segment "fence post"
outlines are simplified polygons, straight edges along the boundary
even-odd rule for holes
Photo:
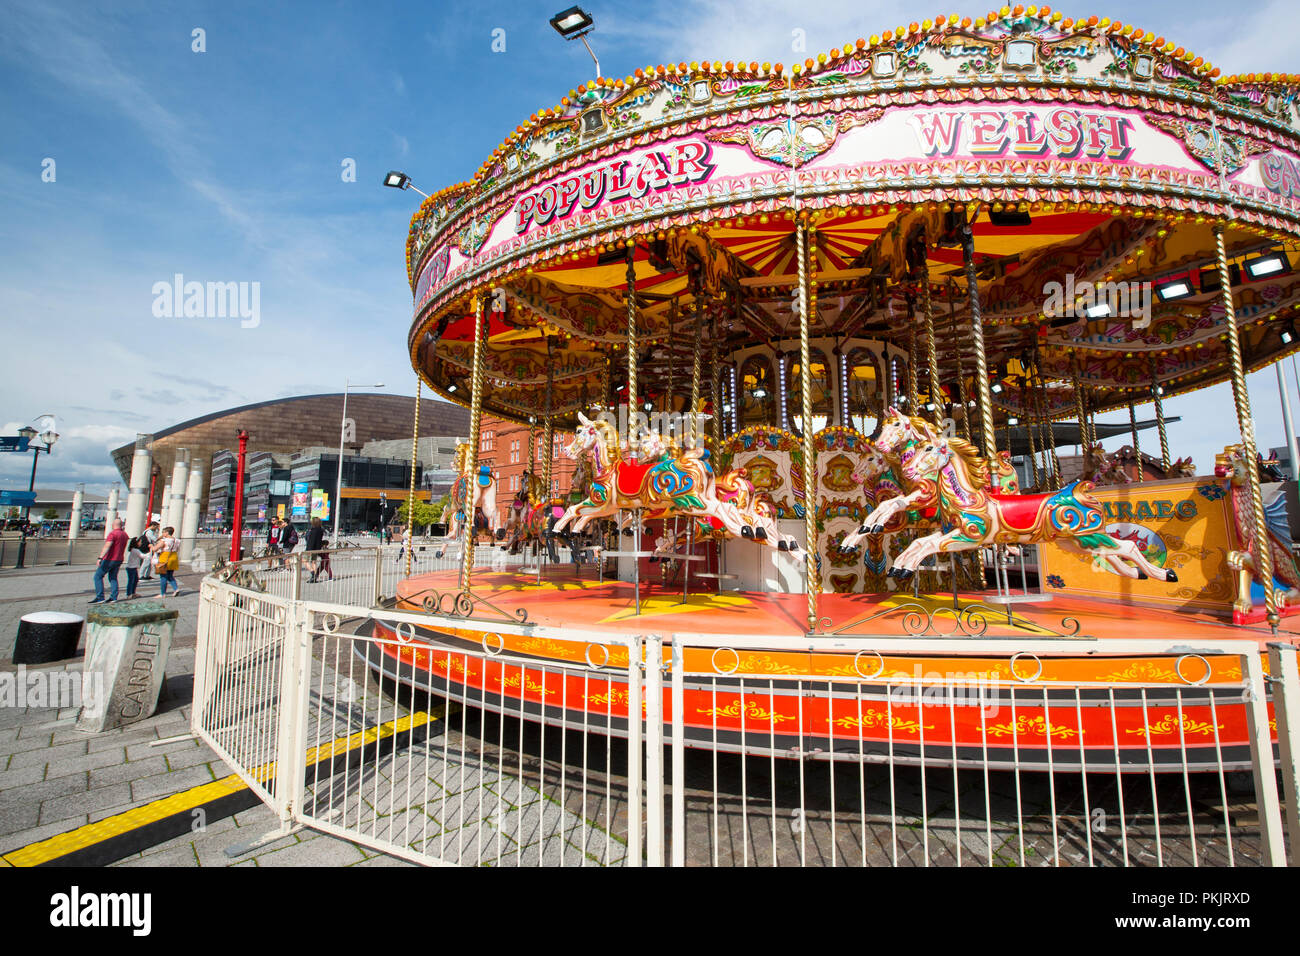
[[[277,757],[275,779],[275,809],[279,816],[282,830],[288,830],[299,812],[305,787],[305,751],[303,730],[305,726],[307,674],[310,660],[310,644],[307,633],[310,613],[302,601],[292,601],[285,609],[278,719]]]
[[[662,703],[662,638],[658,635],[646,635],[645,688],[646,710],[645,714],[646,736],[645,741],[646,763],[646,830],[647,865],[661,868],[664,864],[664,789]]]
[[[206,709],[207,688],[209,677],[208,659],[211,637],[209,630],[211,619],[210,605],[214,597],[214,586],[206,579],[199,583],[199,602],[197,616],[193,686],[191,704],[191,732],[197,735],[202,727],[202,716]]]
[[[1243,674],[1247,687],[1245,704],[1256,799],[1259,813],[1261,848],[1264,865],[1282,866],[1286,863],[1282,834],[1281,817],[1267,709],[1266,689],[1261,656],[1252,644],[1250,649],[1242,654]]]
[[[627,858],[630,865],[640,867],[642,863],[642,792],[643,730],[643,659],[644,649],[642,637],[634,637],[629,647],[628,689],[628,797],[629,817]]]
[[[677,867],[685,866],[686,829],[684,819],[685,805],[684,754],[684,658],[681,635],[672,635],[671,640],[671,733],[672,744],[671,759],[672,788],[671,792],[670,865]]]
[[[301,601],[302,597],[302,579],[303,551],[292,554],[293,564],[291,571],[291,598],[295,601]]]
[[[1300,866],[1300,807],[1296,804],[1300,793],[1300,767],[1296,764],[1300,754],[1300,669],[1297,665],[1297,648],[1293,645],[1278,642],[1268,644],[1273,699],[1286,808],[1286,826],[1290,847],[1290,866]]]
[[[383,596],[382,588],[383,551],[381,546],[376,546],[374,553],[374,563],[373,572],[374,576],[373,599],[372,606],[378,606]]]

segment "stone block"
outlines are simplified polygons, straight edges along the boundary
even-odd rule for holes
[[[93,698],[85,702],[77,724],[78,729],[96,733],[142,720],[154,714],[164,678],[167,659],[178,616],[177,611],[152,602],[139,602],[109,610],[95,609],[88,617],[90,628],[85,664],[86,691]]]

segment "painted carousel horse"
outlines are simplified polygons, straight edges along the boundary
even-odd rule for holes
[[[457,445],[454,469],[458,476],[450,491],[448,531],[443,541],[445,546],[458,538],[464,529],[466,520],[473,521],[472,532],[476,536],[484,530],[491,534],[495,529],[496,503],[496,484],[489,465],[480,465],[475,476],[469,476],[469,442],[462,442]],[[444,551],[440,550],[435,555],[441,557]]]
[[[521,479],[521,486],[507,510],[506,528],[508,554],[518,554],[524,546],[531,545],[533,554],[544,546],[552,563],[559,563],[559,555],[552,529],[568,505],[561,497],[545,497],[541,479],[530,470],[525,470]]]
[[[899,497],[903,494],[902,487],[888,458],[876,447],[870,445],[870,450],[860,458],[852,473],[852,479],[862,485],[869,504],[873,509],[888,500]],[[850,550],[867,541],[868,551],[866,558],[868,567],[880,573],[885,572],[884,542],[878,537],[871,538],[871,528],[865,524],[844,537],[839,546],[841,550]],[[900,530],[906,520],[906,514],[900,512],[892,517],[888,527],[881,529],[887,533]]]
[[[1096,486],[1130,484],[1132,480],[1124,469],[1123,464],[1117,455],[1108,455],[1100,444],[1087,446],[1084,453],[1085,461],[1085,473]]]
[[[670,442],[666,453],[625,460],[614,428],[604,420],[591,421],[579,412],[580,424],[566,452],[574,460],[587,453],[594,454],[594,476],[586,499],[570,507],[553,528],[557,532],[571,526],[574,531],[582,531],[591,520],[612,516],[621,510],[639,510],[644,518],[680,515],[716,519],[729,535],[760,541],[776,548],[784,541],[788,550],[792,540],[779,535],[772,520],[756,509],[744,514],[734,503],[721,497],[706,450],[700,449],[679,454]],[[730,493],[724,483],[723,495]]]
[[[1251,580],[1262,582],[1259,572],[1259,552],[1256,540],[1254,516],[1249,487],[1249,471],[1243,445],[1232,445],[1216,456],[1215,473],[1217,477],[1227,477],[1230,483],[1233,521],[1242,550],[1229,553],[1229,565],[1238,575],[1236,609],[1243,614],[1252,611]],[[1271,508],[1266,508],[1266,529],[1274,579],[1285,587],[1277,591],[1278,604],[1287,606],[1300,604],[1300,569],[1288,541],[1267,522]]]
[[[934,505],[945,528],[915,541],[897,557],[889,574],[902,578],[910,577],[923,560],[934,554],[971,550],[994,544],[1030,544],[1052,540],[1094,556],[1096,563],[1105,562],[1120,575],[1132,578],[1153,577],[1163,581],[1178,581],[1174,570],[1159,567],[1148,560],[1134,542],[1114,538],[1102,531],[1106,519],[1100,505],[1088,493],[1092,483],[1077,480],[1056,491],[1030,495],[1002,495],[988,491],[988,463],[963,439],[940,437],[926,420],[905,415],[891,408],[888,421],[874,445],[888,456],[896,456],[905,494],[879,504],[865,522],[875,532],[899,511]]]

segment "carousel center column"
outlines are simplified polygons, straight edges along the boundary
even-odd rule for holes
[[[470,430],[466,497],[465,536],[461,581],[461,586],[465,591],[470,589],[475,546],[474,515],[473,500],[477,479],[482,403],[484,355],[483,304],[482,296],[475,294],[475,317]]]

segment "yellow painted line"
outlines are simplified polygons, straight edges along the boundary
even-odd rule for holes
[[[711,610],[752,606],[752,601],[739,595],[702,593],[690,595],[687,603],[672,595],[654,595],[642,599],[640,606],[640,617],[650,617],[705,610]],[[597,623],[606,624],[629,620],[638,616],[634,606],[630,606],[605,618]]]
[[[32,867],[59,858],[172,816],[187,812],[246,789],[247,785],[239,775],[233,774],[219,780],[192,788],[4,854],[0,861],[12,867]],[[306,756],[307,768],[358,747],[423,726],[436,720],[441,716],[422,711],[360,731],[308,750]],[[275,762],[250,769],[250,776],[262,783],[274,777]]]

